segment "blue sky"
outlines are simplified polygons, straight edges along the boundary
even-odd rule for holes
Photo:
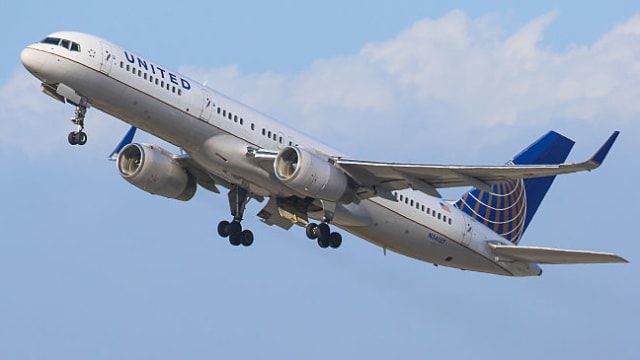
[[[640,297],[636,279],[640,254],[635,227],[636,180],[640,174],[636,161],[640,142],[640,4],[636,1],[600,3],[539,1],[521,5],[508,1],[469,2],[317,2],[182,2],[178,5],[117,1],[104,3],[23,1],[0,4],[4,37],[0,70],[0,143],[3,192],[0,215],[0,358],[11,359],[353,358],[462,357],[524,358],[638,358],[637,327]],[[261,204],[250,202],[244,225],[253,229],[257,240],[251,248],[234,248],[215,234],[218,221],[229,217],[226,197],[201,191],[187,204],[146,194],[123,181],[107,157],[128,126],[93,109],[87,115],[88,145],[74,148],[65,142],[73,110],[39,93],[39,83],[23,69],[18,59],[21,48],[56,30],[75,30],[96,34],[190,76],[312,134],[359,158],[430,163],[501,164],[550,128],[577,140],[570,161],[587,159],[614,129],[623,132],[601,170],[558,178],[523,239],[522,244],[616,252],[632,262],[622,265],[545,266],[543,277],[518,279],[439,268],[382,250],[349,234],[339,251],[323,251],[305,238],[301,228],[287,232],[263,225],[254,217]],[[446,192],[452,198],[464,189]]]

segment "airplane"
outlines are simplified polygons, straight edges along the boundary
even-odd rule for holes
[[[613,263],[628,261],[616,254],[518,245],[556,175],[594,170],[601,165],[619,134],[616,130],[589,160],[578,163],[564,163],[575,142],[551,130],[514,157],[506,165],[490,166],[391,163],[354,159],[281,122],[192,79],[122,47],[93,35],[77,32],[56,32],[21,50],[21,61],[25,68],[40,81],[42,92],[61,102],[76,107],[72,122],[76,127],[66,139],[72,145],[84,145],[87,141],[85,118],[88,108],[95,108],[132,125],[111,155],[121,176],[131,184],[149,193],[184,201],[192,199],[198,187],[217,193],[227,188],[231,219],[218,223],[217,233],[235,246],[250,246],[254,241],[253,232],[241,226],[247,202],[252,199],[266,203],[257,216],[266,224],[288,229],[296,225],[304,228],[306,237],[317,242],[321,248],[340,248],[343,236],[331,227],[337,227],[381,247],[385,255],[390,251],[439,266],[509,276],[538,276],[542,274],[541,264]],[[177,146],[181,150],[175,154],[154,144],[132,142],[137,128]],[[438,190],[453,187],[472,188],[455,201],[445,201]]]

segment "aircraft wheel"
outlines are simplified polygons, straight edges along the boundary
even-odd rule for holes
[[[87,137],[86,133],[81,131],[77,133],[77,144],[80,145],[85,145],[87,141]]]
[[[229,240],[232,245],[237,246],[241,244],[242,242],[242,225],[237,221],[232,221],[229,225],[228,229],[229,235]]]
[[[242,232],[242,225],[239,223],[241,222],[233,221],[230,224],[229,222],[228,232],[230,237],[240,237],[240,236]]]
[[[75,132],[70,132],[68,136],[68,141],[70,145],[77,145],[76,137]]]
[[[314,223],[310,223],[305,227],[306,235],[309,239],[314,240],[318,238],[318,225]]]
[[[239,246],[242,242],[242,238],[241,234],[230,234],[229,239],[230,244],[234,246]]]
[[[253,233],[249,230],[243,230],[241,234],[241,241],[242,245],[246,247],[250,246],[253,242],[254,241],[254,237]]]
[[[229,232],[230,224],[228,221],[224,220],[218,224],[217,230],[219,235],[220,236],[224,238],[225,238],[229,236]]]
[[[339,248],[342,243],[342,238],[341,234],[337,232],[334,232],[330,234],[328,241],[330,247],[334,249],[335,249]]]

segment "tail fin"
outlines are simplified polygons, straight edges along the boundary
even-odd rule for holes
[[[514,244],[518,243],[555,178],[554,176],[538,178],[524,179],[492,185],[490,192],[474,188],[459,199],[454,205],[460,209]],[[554,131],[550,131],[516,156],[510,163],[517,165],[528,165],[559,164],[565,161],[574,144],[573,141]]]

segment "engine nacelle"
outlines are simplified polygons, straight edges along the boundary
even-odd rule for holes
[[[332,164],[319,156],[303,149],[289,146],[281,150],[274,162],[274,169],[276,178],[290,188],[308,196],[324,200],[344,203],[350,201],[349,184],[347,176]]]
[[[117,167],[122,177],[129,182],[139,188],[150,193],[163,196],[169,198],[186,201],[192,198],[196,191],[197,186],[195,177],[189,173],[178,162],[174,160],[171,153],[155,145],[147,144],[134,144],[126,145],[120,152],[117,159]]]

